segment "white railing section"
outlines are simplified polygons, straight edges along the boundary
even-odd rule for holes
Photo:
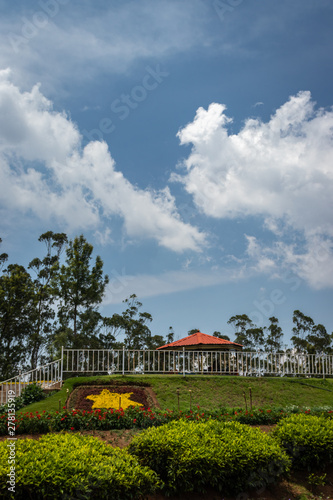
[[[333,355],[302,354],[228,351],[187,351],[183,350],[173,351],[139,350],[63,349],[63,373],[76,373],[141,374],[157,373],[164,374],[215,374],[253,376],[282,376],[286,375],[293,376],[319,376],[324,377],[333,375]]]
[[[51,388],[57,385],[61,386],[64,374],[73,375],[92,374],[169,374],[190,375],[194,374],[217,375],[266,376],[315,376],[320,377],[333,376],[333,355],[304,354],[230,351],[187,351],[183,350],[175,351],[136,350],[74,349],[62,349],[62,358],[36,369],[26,372],[0,383],[0,404],[6,403],[9,396],[19,396],[24,388],[29,384],[37,383],[46,388]]]
[[[12,378],[2,382],[0,382],[0,405],[7,403],[9,397],[16,397],[21,395],[22,390],[30,384],[34,383],[39,384],[44,388],[51,388],[58,384],[62,384],[62,375],[61,368],[62,366],[61,359],[57,360],[33,370],[22,373]]]

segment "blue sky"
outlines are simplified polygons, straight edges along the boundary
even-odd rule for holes
[[[165,335],[171,325],[180,339],[193,327],[211,335],[215,330],[234,336],[227,319],[236,314],[248,314],[258,326],[268,325],[268,318],[275,314],[283,328],[286,345],[291,335],[293,309],[299,309],[332,332],[333,234],[332,206],[333,168],[333,98],[332,94],[333,6],[330,0],[287,1],[231,0],[53,0],[0,2],[0,237],[4,240],[0,251],[9,253],[11,262],[27,263],[45,252],[37,237],[47,230],[67,233],[70,238],[83,233],[103,260],[110,282],[103,306],[104,315],[124,310],[123,300],[134,292],[153,317],[152,333]]]

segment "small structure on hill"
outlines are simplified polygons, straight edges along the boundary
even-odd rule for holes
[[[242,345],[231,341],[199,332],[193,334],[178,340],[157,348],[157,350],[182,350],[184,347],[186,351],[205,351],[226,350],[241,351],[243,347]]]
[[[201,373],[205,372],[213,374],[224,373],[238,375],[237,355],[237,351],[242,351],[243,345],[228,340],[202,333],[203,332],[197,332],[181,339],[157,348],[157,351],[161,351],[170,355],[173,353],[180,358],[177,363],[175,355],[173,364],[175,372],[181,371],[180,367],[182,366],[183,371],[189,373]]]

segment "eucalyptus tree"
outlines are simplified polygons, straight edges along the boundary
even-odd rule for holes
[[[37,304],[35,291],[35,287],[30,275],[23,266],[16,264],[12,264],[5,269],[0,277],[0,375],[1,379],[8,378],[16,375],[19,369],[25,368],[26,355],[29,338],[33,335],[37,319]]]
[[[166,336],[166,342],[164,343],[168,344],[174,342],[174,340],[175,334],[172,326],[170,326],[168,330],[168,332]]]
[[[214,331],[213,334],[214,338],[215,337],[229,341],[230,341],[230,337],[228,335],[222,334],[222,333],[218,331]]]
[[[282,346],[283,336],[282,328],[279,325],[279,320],[273,316],[269,318],[270,324],[266,329],[267,333],[265,340],[265,349],[267,352],[274,353],[282,352],[283,348]]]
[[[312,330],[315,324],[312,318],[303,314],[300,310],[295,310],[293,313],[293,320],[294,326],[292,330],[294,334],[291,338],[291,340],[296,351],[303,352],[307,352],[308,348],[308,343],[307,336]]]
[[[152,339],[151,332],[148,325],[152,321],[152,317],[150,313],[140,311],[142,304],[134,293],[130,297],[124,300],[127,307],[122,316],[122,328],[125,335],[124,344],[127,349],[146,349],[151,346]]]
[[[4,264],[8,259],[8,255],[7,253],[4,253],[0,254],[0,270],[1,270]],[[2,239],[0,237],[0,244],[2,243]]]
[[[318,324],[319,325],[314,325],[310,333],[308,334],[306,339],[308,343],[307,349],[310,354],[316,353],[317,354],[333,354],[333,348],[332,344],[333,340],[333,333],[329,334],[326,329],[324,325]]]
[[[30,337],[28,343],[28,351],[30,354],[30,365],[32,369],[37,367],[38,361],[42,364],[45,360],[45,355],[41,357],[41,348],[46,346],[50,338],[53,327],[53,321],[55,317],[54,296],[52,284],[52,280],[54,280],[59,268],[59,260],[64,247],[67,241],[67,237],[65,233],[55,233],[49,231],[39,236],[39,241],[45,243],[46,247],[46,254],[43,259],[35,258],[30,262],[28,268],[35,272],[36,277],[34,282],[37,306],[37,319],[34,331]]]
[[[59,346],[59,339],[69,347],[77,348],[86,346],[94,335],[98,333],[102,318],[98,313],[98,306],[102,302],[106,286],[109,280],[107,275],[103,275],[103,261],[98,255],[92,263],[93,246],[87,242],[85,236],[81,235],[69,241],[66,251],[66,259],[63,265],[59,265],[54,277],[51,281],[54,293],[58,303],[58,317],[59,325],[54,340]],[[89,315],[89,328],[85,325]]]

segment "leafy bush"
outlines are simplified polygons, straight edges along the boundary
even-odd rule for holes
[[[121,409],[94,409],[90,411],[63,408],[63,410],[49,412],[45,410],[41,413],[37,412],[16,413],[15,425],[17,434],[57,432],[63,430],[105,430],[139,428],[143,429],[163,425],[172,421],[183,420],[201,422],[215,420],[222,422],[231,421],[254,425],[273,424],[290,415],[289,410],[274,407],[270,409],[253,409],[250,413],[240,409],[227,409],[212,411],[202,411],[199,407],[194,411],[182,412],[167,410],[155,410],[131,407],[125,410]],[[327,419],[333,419],[333,410],[328,407],[319,407],[311,410],[311,414],[315,413]],[[7,415],[5,410],[0,415],[0,436],[8,433]],[[310,410],[293,407],[290,413],[301,412],[310,415]]]
[[[21,398],[23,406],[26,406],[30,404],[41,400],[46,398],[46,394],[43,391],[42,387],[39,385],[35,383],[26,386],[21,393]]]
[[[8,491],[8,476],[9,470],[8,457],[9,453],[7,443],[0,442],[0,497],[20,499],[32,498],[39,500],[80,498],[85,499],[97,499],[132,500],[155,491],[159,485],[159,480],[156,474],[149,469],[139,465],[136,459],[123,450],[113,448],[103,443],[98,438],[67,434],[54,435],[48,434],[38,441],[29,439],[15,441],[16,453],[16,480],[15,495]]]
[[[333,463],[333,421],[322,416],[316,416],[299,414],[297,415],[292,415],[282,420],[277,426],[273,433],[274,436],[292,458],[294,465],[299,468],[308,468],[309,470],[320,466],[324,463]]]
[[[27,385],[22,391],[20,395],[15,398],[15,408],[16,412],[22,408],[32,403],[37,402],[47,397],[43,390],[41,386],[35,383]],[[4,413],[8,410],[8,406],[8,404],[0,405],[0,414]]]
[[[137,457],[141,464],[149,467],[155,471],[165,483],[165,489],[168,494],[180,492],[205,491],[208,486],[225,493],[237,493],[249,488],[261,488],[274,481],[289,469],[290,460],[285,453],[273,439],[259,430],[234,422],[225,422],[211,421],[199,423],[194,422],[178,421],[156,428],[150,428],[135,436],[128,448],[129,452]]]

